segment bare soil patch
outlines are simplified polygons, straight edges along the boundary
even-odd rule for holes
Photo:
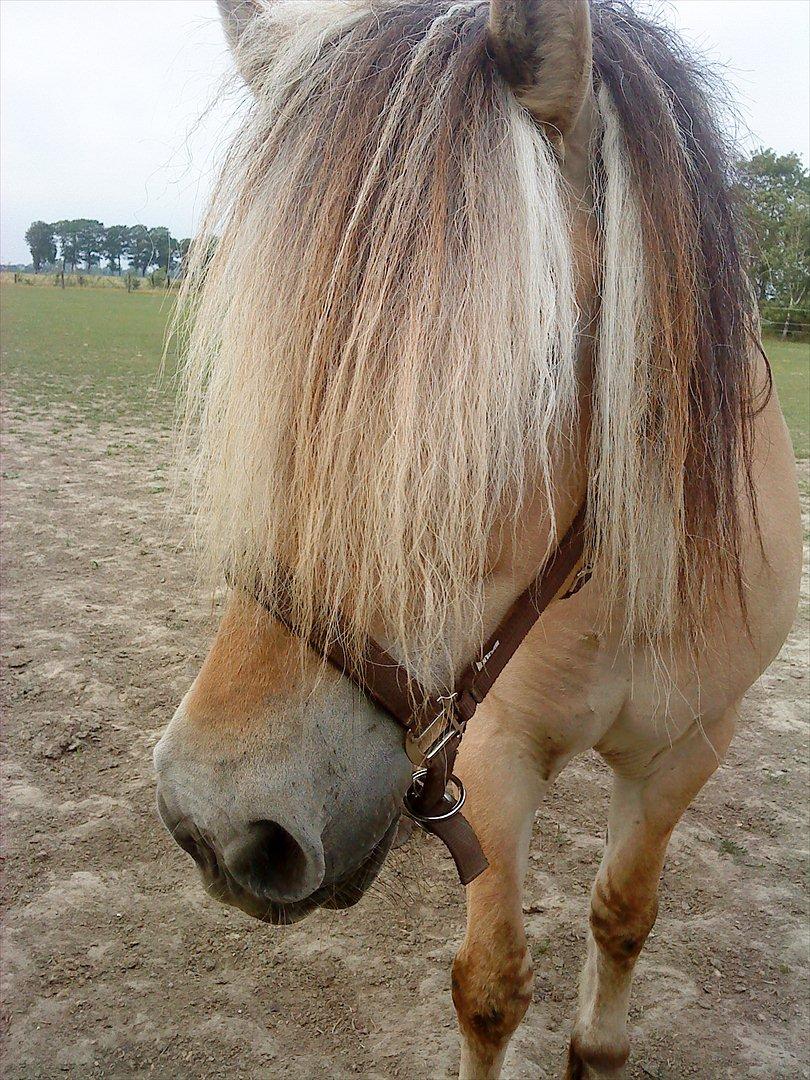
[[[166,508],[169,435],[164,423],[91,420],[55,402],[44,413],[13,397],[5,408],[3,480],[4,577],[2,623],[4,735],[3,1020],[6,1028],[3,1073],[7,1080],[57,1077],[286,1077],[436,1078],[456,1075],[457,1041],[449,987],[451,961],[463,931],[463,896],[441,847],[418,835],[394,857],[370,895],[348,913],[323,912],[281,932],[207,899],[187,858],[162,830],[155,813],[150,751],[198,667],[217,616],[208,598],[194,586],[191,559]],[[629,1078],[789,1078],[808,1077],[808,922],[803,861],[808,837],[808,597],[805,589],[801,619],[780,657],[748,696],[728,762],[688,811],[671,844],[657,926],[640,960],[632,1010],[635,1035]],[[570,766],[537,818],[525,908],[536,976],[535,1003],[513,1042],[505,1068],[509,1080],[560,1076],[585,942],[588,891],[599,861],[606,813],[609,771],[592,755]]]

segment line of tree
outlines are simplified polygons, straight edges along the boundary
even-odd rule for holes
[[[128,226],[120,225],[105,226],[96,219],[74,219],[48,223],[41,221],[32,222],[24,236],[30,250],[34,272],[39,273],[42,268],[60,261],[63,269],[69,272],[78,269],[91,270],[104,264],[109,273],[121,274],[123,269],[145,276],[151,269],[163,269],[168,277],[181,270],[190,244],[190,239],[175,239],[166,227],[147,228],[143,225]]]

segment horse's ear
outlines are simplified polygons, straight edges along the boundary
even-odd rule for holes
[[[238,67],[246,82],[251,83],[253,73],[252,66],[247,60],[245,45],[253,22],[268,6],[260,0],[217,0],[219,10],[224,30]]]
[[[592,43],[589,0],[491,0],[489,37],[491,51],[502,74],[513,88],[519,100],[540,122],[564,136],[575,124],[590,88],[592,75]]]

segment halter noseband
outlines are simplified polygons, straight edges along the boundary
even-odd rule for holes
[[[581,588],[590,577],[590,569],[580,568],[585,542],[585,508],[584,504],[543,569],[511,606],[484,645],[480,657],[472,661],[459,676],[452,694],[430,696],[416,679],[371,637],[366,639],[359,662],[352,663],[339,638],[327,640],[317,629],[308,637],[308,644],[404,728],[406,752],[416,769],[403,801],[404,812],[426,831],[442,838],[455,862],[462,884],[467,885],[489,866],[473,829],[460,811],[467,797],[463,784],[452,772],[466,726],[515,652],[546,608],[557,598],[566,599]],[[254,591],[255,599],[296,636],[301,636],[282,604],[268,602],[260,586]]]

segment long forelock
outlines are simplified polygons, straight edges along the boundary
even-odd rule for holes
[[[373,12],[342,4],[301,5],[279,3],[257,28],[249,46],[265,56],[252,108],[228,157],[187,282],[186,436],[196,440],[196,498],[208,566],[250,588],[259,574],[271,592],[281,569],[299,627],[342,625],[356,642],[377,620],[416,676],[448,682],[459,646],[480,633],[485,569],[493,530],[517,516],[528,484],[551,486],[555,434],[571,432],[575,407],[574,334],[577,319],[569,229],[559,171],[551,150],[495,72],[486,51],[486,4],[375,3]]]
[[[304,636],[313,625],[347,635],[350,648],[377,625],[418,679],[449,683],[459,650],[480,635],[485,571],[495,529],[516,524],[528,492],[544,488],[553,507],[555,450],[576,424],[576,303],[568,204],[555,154],[494,68],[486,47],[488,4],[439,0],[375,0],[372,9],[354,0],[277,0],[243,43],[240,68],[254,73],[254,100],[224,165],[202,235],[195,244],[180,310],[186,337],[184,446],[193,453],[197,517],[208,568],[246,588],[281,589]],[[627,637],[656,644],[682,630],[693,635],[710,588],[741,577],[738,479],[750,468],[753,393],[750,357],[751,302],[736,241],[723,142],[712,119],[704,78],[669,36],[617,0],[593,0],[594,48],[601,130],[594,168],[601,255],[601,299],[591,407],[589,506],[590,553],[603,581],[606,616],[620,601]]]

